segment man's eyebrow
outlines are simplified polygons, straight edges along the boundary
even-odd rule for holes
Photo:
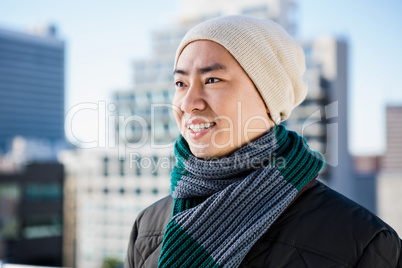
[[[217,63],[198,69],[197,70],[197,74],[199,74],[199,75],[207,73],[212,71],[219,70],[225,70],[227,69],[226,66],[223,65],[219,63]]]
[[[201,75],[212,71],[219,70],[226,70],[227,68],[227,67],[219,63],[216,63],[211,65],[197,69],[197,74]],[[188,75],[188,72],[185,71],[180,69],[175,69],[173,73],[173,74],[177,74]]]
[[[173,75],[177,74],[188,75],[188,73],[186,71],[178,69],[175,69],[173,73]]]

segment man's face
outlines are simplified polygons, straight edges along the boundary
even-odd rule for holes
[[[259,136],[270,128],[272,124],[267,115],[267,108],[251,80],[234,58],[223,46],[211,41],[204,40],[193,42],[186,46],[178,60],[174,76],[176,87],[173,103],[176,107],[175,118],[181,133],[188,143],[193,154],[199,158],[209,158],[222,157],[229,154]]]

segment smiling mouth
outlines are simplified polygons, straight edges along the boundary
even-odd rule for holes
[[[217,123],[212,122],[210,123],[193,124],[186,125],[188,126],[186,127],[196,133],[200,132],[211,127],[215,125]]]

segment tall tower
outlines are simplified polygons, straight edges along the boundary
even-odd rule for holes
[[[43,35],[36,35],[0,29],[0,151],[4,153],[9,150],[12,139],[16,136],[21,136],[29,140],[38,140],[49,143],[64,141],[64,55],[65,47],[64,42],[55,36],[56,29],[50,26]]]
[[[289,119],[284,122],[287,127],[298,132],[301,135],[306,138],[310,146],[324,155],[326,162],[325,168],[321,173],[319,177],[336,190],[351,198],[354,198],[354,191],[352,174],[351,157],[348,150],[347,125],[348,120],[347,97],[347,80],[348,66],[347,41],[329,37],[320,37],[313,40],[300,42],[306,57],[306,72],[305,77],[309,86],[309,90],[305,101],[295,108]]]
[[[386,140],[386,152],[383,158],[382,165],[383,170],[402,170],[402,144],[401,140],[402,134],[402,106],[388,106],[386,109]]]
[[[402,106],[388,106],[386,109],[386,139],[386,151],[382,161],[382,168],[377,180],[377,207],[379,216],[392,226],[401,236],[402,232],[402,211],[400,207],[402,200],[402,144],[401,140],[402,134]]]

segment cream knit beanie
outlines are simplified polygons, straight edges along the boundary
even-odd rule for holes
[[[213,41],[221,45],[229,51],[248,75],[258,90],[269,110],[272,119],[278,124],[288,118],[293,108],[302,102],[306,96],[308,87],[306,82],[302,77],[305,70],[305,59],[304,54],[300,46],[296,44],[281,26],[270,20],[257,18],[241,15],[230,15],[209,20],[198,25],[193,28],[185,35],[178,48],[176,53],[175,64],[175,69],[178,60],[184,48],[190,43],[197,40],[208,40]]]

